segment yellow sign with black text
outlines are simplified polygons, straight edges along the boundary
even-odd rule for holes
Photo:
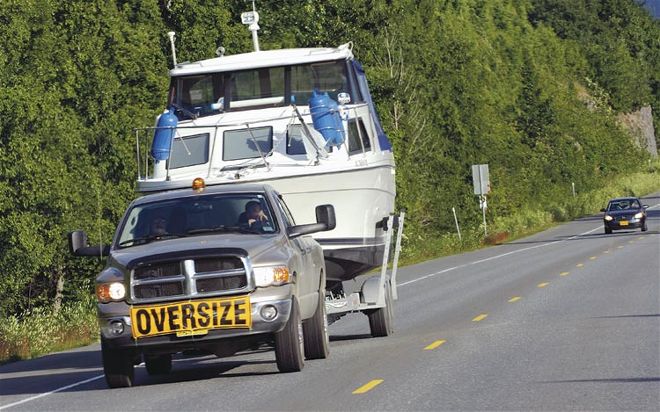
[[[242,296],[238,297],[209,299],[146,306],[132,306],[130,311],[132,335],[135,339],[174,333],[178,336],[190,336],[207,334],[210,329],[218,329],[251,328],[251,308],[249,296]]]

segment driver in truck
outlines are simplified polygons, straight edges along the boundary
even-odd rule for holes
[[[268,218],[262,209],[261,204],[257,201],[250,201],[246,203],[245,210],[239,217],[239,225],[251,229],[260,229],[264,226],[270,225],[269,224]]]

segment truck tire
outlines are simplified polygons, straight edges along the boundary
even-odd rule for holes
[[[320,289],[317,309],[312,317],[303,323],[304,349],[306,359],[325,359],[329,353],[328,321],[326,313],[325,298],[325,291]]]
[[[147,372],[150,375],[162,375],[170,373],[172,368],[172,354],[156,355],[146,355],[145,353],[144,360]]]
[[[374,337],[383,337],[391,335],[393,332],[393,318],[391,289],[388,281],[385,285],[385,307],[373,310],[367,313],[369,320],[371,335]]]
[[[102,338],[102,354],[104,374],[108,385],[111,388],[131,387],[134,382],[134,371],[133,354],[131,350],[109,348]]]
[[[303,327],[297,302],[294,297],[292,304],[289,320],[283,329],[275,334],[275,349],[277,366],[280,372],[296,372],[302,370],[304,366],[304,348]]]

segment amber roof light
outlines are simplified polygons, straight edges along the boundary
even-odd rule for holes
[[[204,179],[200,177],[198,177],[194,179],[192,183],[192,189],[195,191],[201,192],[205,187],[206,185]]]

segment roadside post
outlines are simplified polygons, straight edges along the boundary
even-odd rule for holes
[[[476,165],[472,165],[472,173],[474,190],[474,194],[479,196],[479,204],[482,211],[484,230],[484,235],[487,236],[487,227],[486,218],[487,200],[486,195],[490,192],[489,169],[488,164],[480,164]]]
[[[571,183],[572,187],[572,194],[574,198],[576,197],[575,184],[574,182]]]
[[[459,225],[458,223],[457,216],[456,212],[455,207],[452,207],[452,210],[454,218],[459,240],[460,241],[462,242],[462,238]]]

